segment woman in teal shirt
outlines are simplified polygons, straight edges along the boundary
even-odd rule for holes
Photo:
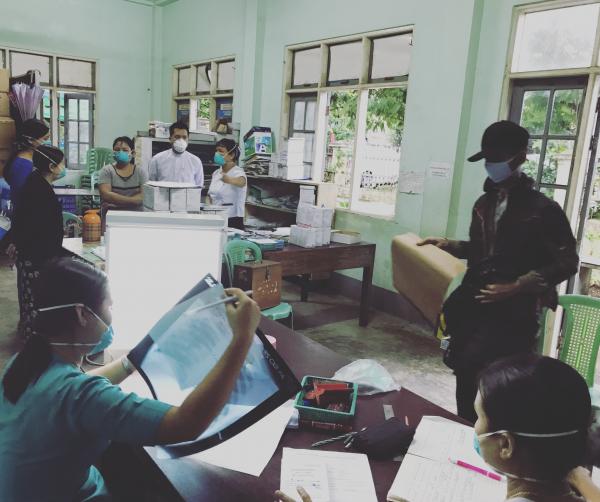
[[[40,275],[36,299],[38,311],[35,334],[28,339],[23,349],[9,363],[0,387],[0,498],[4,501],[34,501],[111,500],[99,470],[92,465],[113,440],[136,445],[171,444],[195,439],[207,428],[226,402],[245,359],[260,317],[258,306],[240,290],[232,289],[226,292],[239,299],[235,306],[227,305],[229,321],[235,337],[215,367],[179,407],[121,391],[118,386],[134,369],[126,357],[84,374],[81,369],[82,358],[111,329],[111,299],[105,274],[84,263],[68,258],[50,261]]]

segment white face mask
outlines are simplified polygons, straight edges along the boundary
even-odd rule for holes
[[[186,140],[182,139],[177,139],[173,144],[173,150],[178,153],[182,153],[186,151],[188,144]]]
[[[551,433],[541,434],[531,433],[513,432],[505,430],[500,430],[478,435],[474,434],[474,448],[479,455],[483,458],[480,447],[480,440],[498,434],[509,433],[517,436],[535,438],[550,438],[563,437],[578,434],[579,430],[574,430],[558,433]],[[519,479],[532,482],[543,483],[547,481],[534,478],[519,476],[506,472],[500,470],[488,463],[497,473],[512,479]]]

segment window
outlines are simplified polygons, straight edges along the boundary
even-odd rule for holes
[[[94,61],[37,53],[32,53],[0,47],[0,67],[7,64],[12,77],[22,76],[31,70],[39,71],[39,82],[44,90],[42,101],[37,116],[47,121],[50,125],[50,139],[53,145],[64,151],[66,167],[70,169],[85,169],[87,164],[87,151],[94,146],[94,104],[96,84],[96,65]]]
[[[235,60],[230,58],[217,59],[174,68],[174,95],[176,115],[176,120],[182,120],[188,123],[191,131],[196,132],[206,132],[215,131],[219,124],[226,123],[230,133],[233,111],[233,92],[235,81]]]
[[[517,29],[512,68],[513,72],[533,71],[555,69],[586,67],[591,66],[596,32],[596,27],[600,7],[598,3],[526,13],[520,17]]]
[[[365,34],[341,39],[324,40],[317,46],[288,46],[286,104],[284,111],[288,116],[282,133],[282,137],[303,137],[305,141],[304,162],[312,168],[312,179],[332,183],[337,186],[337,207],[359,213],[388,218],[395,216],[405,109],[412,42],[412,33],[404,29]]]
[[[290,116],[289,137],[299,137],[305,139],[304,163],[312,166],[314,152],[316,120],[316,116],[317,94],[310,94],[308,95],[294,96],[290,105],[291,112]]]

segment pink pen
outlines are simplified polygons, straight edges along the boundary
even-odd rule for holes
[[[478,473],[497,481],[502,481],[503,477],[493,472],[488,471],[484,469],[470,464],[460,460],[449,458],[450,462],[456,465],[464,468]]]

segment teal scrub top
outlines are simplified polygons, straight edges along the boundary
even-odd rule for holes
[[[5,502],[20,501],[94,501],[111,500],[100,473],[93,465],[112,440],[135,445],[155,445],[159,423],[171,406],[163,402],[142,398],[132,393],[126,393],[103,377],[89,376],[54,356],[49,367],[34,384],[30,385],[14,405],[4,397],[4,387],[0,384],[0,499]]]

